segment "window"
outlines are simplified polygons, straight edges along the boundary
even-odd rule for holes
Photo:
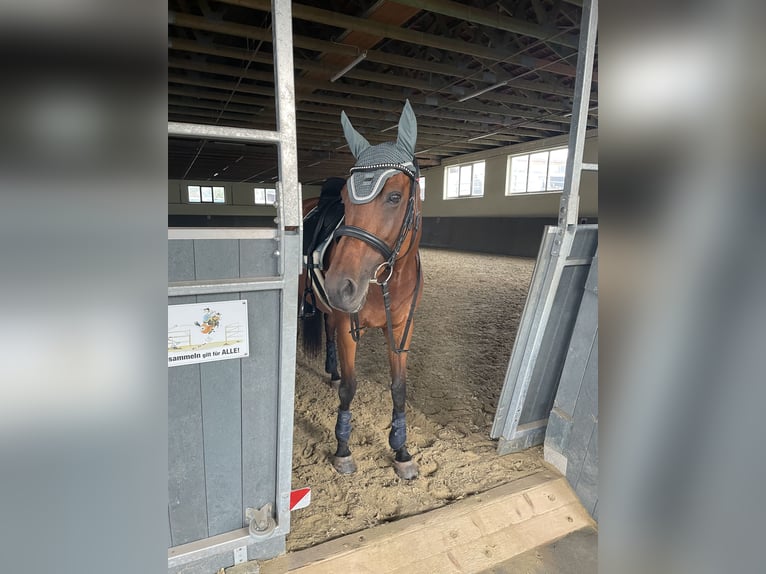
[[[254,188],[254,203],[257,205],[273,205],[276,200],[276,190],[272,188]]]
[[[471,197],[483,197],[484,187],[485,162],[483,161],[473,163],[447,167],[445,170],[446,175],[445,180],[445,188],[444,195],[445,199],[449,199]]]
[[[420,197],[421,201],[424,201],[425,199],[426,177],[422,176],[418,180],[420,192]]]
[[[506,195],[531,192],[550,192],[563,190],[566,163],[568,148],[561,148],[553,150],[537,152],[530,154],[513,156],[509,156],[508,180]]]
[[[225,203],[225,191],[224,187],[214,186],[205,186],[189,185],[187,188],[189,203]]]

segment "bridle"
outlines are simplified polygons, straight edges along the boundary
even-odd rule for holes
[[[416,186],[418,178],[417,162],[413,158],[415,170],[401,164],[389,163],[380,163],[367,166],[356,166],[351,168],[351,173],[384,169],[395,169],[407,175],[410,180],[408,203],[396,242],[390,248],[383,240],[364,229],[353,225],[342,225],[336,229],[333,235],[333,240],[346,236],[363,241],[378,251],[385,260],[374,271],[370,281],[381,286],[391,349],[398,354],[409,351],[405,347],[412,321],[422,278],[419,252],[416,256],[416,280],[414,292],[401,342],[398,346],[394,338],[390,307],[390,296],[388,284],[392,276],[396,262],[409,253],[414,244],[421,221],[421,214],[416,209]],[[358,342],[363,328],[359,323],[358,312],[350,314],[351,322],[351,333],[353,340]],[[408,248],[400,258],[399,254],[409,230],[412,231]]]

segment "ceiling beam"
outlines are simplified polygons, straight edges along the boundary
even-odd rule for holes
[[[296,78],[296,91],[322,90],[347,94],[358,95],[373,98],[382,98],[400,102],[402,98],[401,90],[383,89],[371,87],[358,87],[353,84],[342,82],[332,83],[320,80],[314,81],[302,78]],[[224,75],[235,78],[245,78],[268,83],[273,81],[273,74],[268,72],[261,72],[219,64],[212,64],[185,59],[171,57],[168,62],[169,68],[191,70]],[[566,112],[571,111],[571,104],[531,97],[523,97],[497,93],[484,95],[482,99],[494,102]],[[426,96],[414,96],[410,97],[411,103],[426,103]],[[388,85],[398,86],[395,76],[389,76]],[[301,99],[312,99],[312,96],[299,93],[297,97]],[[445,99],[445,104],[457,108],[457,103]]]
[[[560,34],[554,29],[534,24],[522,19],[504,16],[494,12],[448,0],[392,0],[396,3],[408,6],[412,6],[435,13],[497,29],[543,40],[556,44],[574,48],[578,48],[578,36],[573,34]]]
[[[185,52],[212,55],[245,61],[251,61],[271,65],[273,60],[270,54],[260,54],[239,48],[225,47],[213,44],[208,44],[172,37],[167,44],[170,49]],[[389,84],[394,80],[397,86],[407,87],[425,92],[439,92],[447,89],[453,85],[454,81],[437,85],[421,80],[405,76],[372,72],[356,68],[345,74],[344,78],[385,84]],[[518,79],[511,79],[508,85],[514,89],[561,96],[569,98],[573,98],[573,89],[552,85],[547,83]],[[296,57],[293,62],[297,70],[315,71],[329,78],[337,70],[315,61]],[[453,66],[425,66],[430,68],[424,71],[452,77],[465,78],[465,72]],[[597,95],[595,91],[591,96],[592,102],[597,102]]]
[[[432,35],[428,35],[433,41],[434,47],[450,51],[449,45],[453,52],[467,54],[497,62],[503,62],[530,68],[544,67],[547,71],[573,78],[576,74],[575,67],[536,58],[526,55],[508,55],[496,49],[477,46],[468,42],[447,39]],[[169,11],[168,22],[173,25],[268,42],[272,41],[270,30],[228,21],[209,21],[201,17],[177,12]],[[354,57],[359,53],[356,47],[339,43],[325,41],[293,34],[293,46],[322,53],[329,52]],[[368,50],[367,61],[405,67],[421,60],[414,58],[402,59],[393,55],[374,50]],[[323,10],[332,17],[331,22],[342,15]],[[427,36],[419,32],[397,28],[395,29],[411,32],[416,36]],[[262,0],[235,0],[239,2],[259,2]],[[426,45],[421,42],[411,42],[417,45]],[[395,28],[388,25],[380,24],[385,27]],[[337,22],[329,25],[341,25]]]
[[[440,36],[379,22],[292,2],[292,17],[320,24],[364,32],[378,37],[392,39],[420,46],[426,46],[473,56],[491,61],[505,61],[509,54],[497,48],[481,46],[474,43]],[[224,3],[266,12],[271,11],[271,0],[218,0]],[[551,64],[547,68],[558,73],[574,76],[577,70],[572,66],[560,64]],[[544,60],[539,60],[533,67],[545,64]]]

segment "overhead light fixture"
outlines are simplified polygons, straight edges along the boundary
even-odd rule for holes
[[[509,82],[507,81],[500,82],[495,84],[463,97],[458,100],[458,102],[464,102],[468,100],[476,97],[485,93],[506,85]]]
[[[358,55],[355,59],[340,71],[333,76],[329,81],[334,82],[340,78],[348,72],[365,59],[367,55],[367,51],[365,50]]]

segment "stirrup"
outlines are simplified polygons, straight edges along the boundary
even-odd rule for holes
[[[308,286],[304,291],[303,297],[299,311],[299,318],[302,319],[310,318],[315,316],[317,310],[316,303],[316,298],[313,290]]]

